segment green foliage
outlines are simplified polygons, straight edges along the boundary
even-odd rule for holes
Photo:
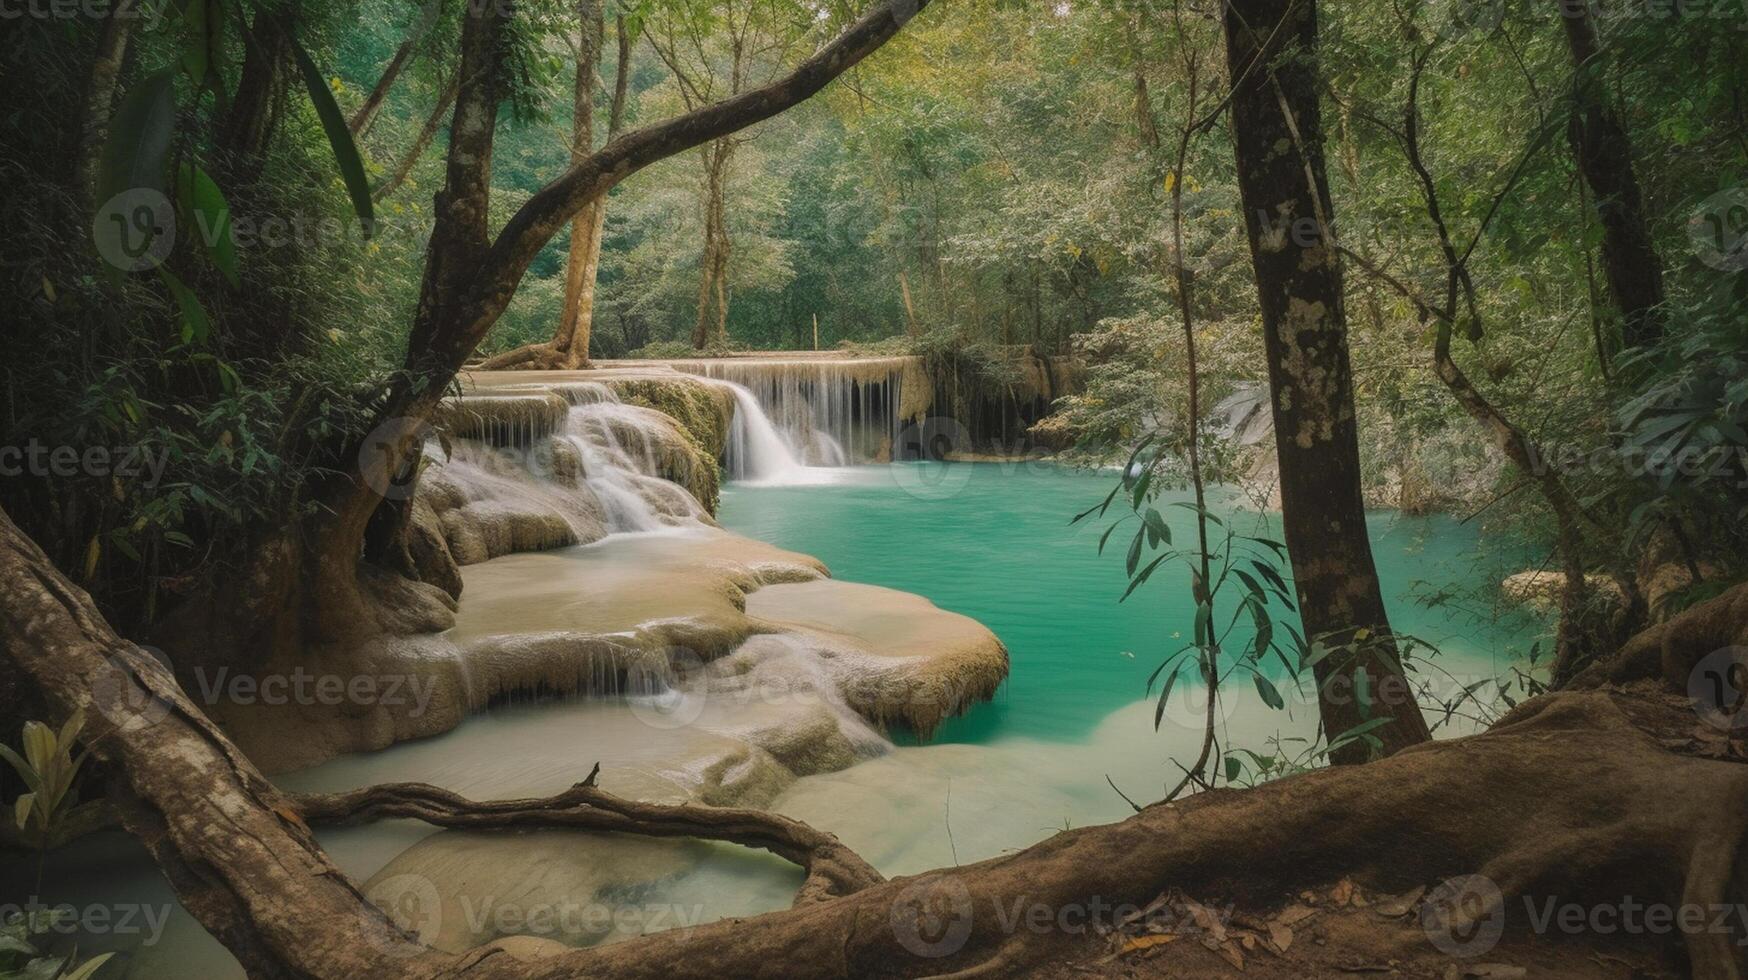
[[[33,832],[46,841],[58,825],[60,818],[75,802],[74,782],[88,754],[88,749],[75,756],[72,752],[84,723],[83,713],[75,712],[57,731],[40,722],[26,721],[22,731],[23,755],[0,743],[0,757],[10,764],[23,780],[28,789],[15,800],[12,808],[18,830]]]
[[[36,937],[46,935],[56,928],[67,909],[44,909],[28,912],[11,912],[7,921],[0,922],[0,980],[90,980],[114,954],[103,953],[79,963],[74,956],[57,956],[40,951],[35,942]]]

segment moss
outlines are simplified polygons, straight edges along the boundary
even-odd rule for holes
[[[658,411],[673,419],[704,465],[696,466],[686,485],[712,515],[717,509],[721,476],[719,463],[725,451],[733,404],[726,390],[690,377],[676,376],[672,378],[658,377],[615,378],[608,382],[624,402]]]

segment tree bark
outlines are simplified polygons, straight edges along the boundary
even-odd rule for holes
[[[1226,7],[1225,26],[1230,76],[1236,81],[1230,105],[1236,161],[1263,321],[1281,485],[1284,530],[1307,641],[1334,651],[1314,664],[1325,736],[1332,739],[1376,715],[1393,719],[1375,732],[1386,755],[1431,737],[1402,671],[1385,610],[1365,522],[1340,261],[1335,245],[1324,161],[1318,92],[1316,4],[1310,0],[1237,0]],[[1338,763],[1364,762],[1370,751],[1357,741],[1332,755]]]
[[[234,181],[244,184],[253,183],[258,176],[268,146],[276,129],[287,82],[287,69],[291,61],[291,39],[281,22],[295,23],[296,9],[294,4],[285,11],[257,12],[245,34],[245,58],[230,106],[220,125],[217,140],[225,154],[227,170]]]
[[[75,164],[76,185],[82,206],[81,220],[88,223],[101,202],[93,200],[98,176],[98,166],[106,139],[120,71],[138,14],[134,0],[117,0],[106,15],[89,75]]]
[[[703,187],[704,243],[700,261],[700,278],[697,310],[692,340],[694,348],[701,349],[726,338],[726,323],[728,311],[727,274],[732,245],[726,222],[725,183],[733,147],[728,139],[720,139],[702,149],[704,177]]]
[[[380,201],[392,194],[404,183],[442,125],[444,119],[458,95],[459,79],[450,82],[443,91],[438,101],[422,126],[414,142],[400,160],[390,178],[372,191],[373,200]]]
[[[572,221],[571,246],[567,262],[565,300],[560,323],[551,345],[555,367],[569,369],[587,365],[607,201],[604,196],[585,207]],[[583,19],[574,94],[573,165],[593,152],[593,105],[596,75],[604,33],[604,15],[598,0],[581,0],[578,16]],[[621,125],[627,92],[630,40],[623,17],[618,18],[618,61],[606,141],[616,139]]]
[[[419,43],[434,24],[441,12],[441,0],[430,0],[421,11],[420,18],[409,34],[398,47],[376,84],[363,103],[348,122],[349,129],[356,136],[364,134],[374,122],[389,92],[410,60]]]
[[[1570,137],[1575,155],[1603,230],[1602,255],[1606,282],[1623,319],[1621,344],[1628,349],[1654,344],[1662,338],[1665,295],[1661,262],[1648,228],[1640,186],[1635,175],[1630,140],[1598,80],[1600,45],[1586,0],[1557,0],[1574,74]]]

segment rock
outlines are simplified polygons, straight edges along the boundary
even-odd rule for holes
[[[698,864],[710,849],[699,842],[573,831],[543,830],[526,832],[444,832],[428,837],[399,854],[364,884],[363,893],[432,947],[454,953],[507,937],[537,940],[574,947],[617,941],[641,934],[664,905],[656,900],[660,887]]]
[[[1506,599],[1544,613],[1550,613],[1558,610],[1566,576],[1559,572],[1544,570],[1529,570],[1509,576],[1501,584],[1501,591]],[[1618,585],[1609,576],[1593,572],[1585,577],[1593,596],[1603,597],[1613,606],[1618,607],[1624,604],[1624,598]]]

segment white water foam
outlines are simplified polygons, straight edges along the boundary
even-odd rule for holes
[[[799,447],[776,428],[753,393],[746,387],[733,382],[716,380],[733,393],[736,407],[731,425],[726,456],[730,478],[754,485],[811,485],[840,482],[845,459],[843,449],[827,433],[815,431],[810,444],[816,448],[813,455],[825,457],[828,466],[809,466],[802,461],[808,447]]]

